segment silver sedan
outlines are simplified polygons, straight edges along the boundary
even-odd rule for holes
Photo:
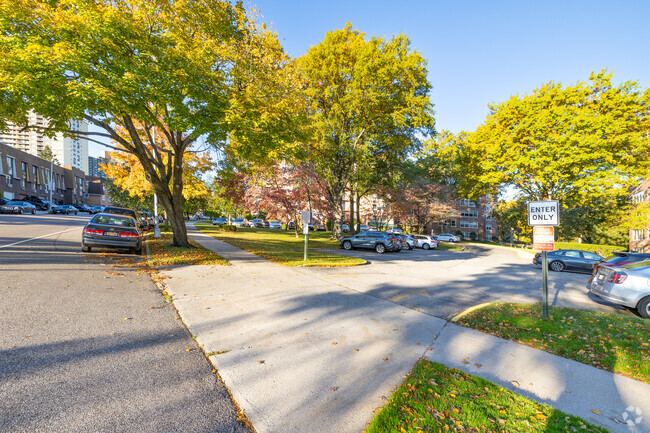
[[[636,309],[641,316],[645,318],[650,318],[650,260],[642,261],[618,267],[601,267],[591,283],[590,288],[591,293],[607,301],[620,305]]]

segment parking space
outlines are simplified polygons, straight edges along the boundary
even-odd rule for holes
[[[419,249],[394,253],[378,254],[372,251],[358,250],[348,251],[336,250],[336,254],[349,255],[366,259],[370,264],[349,268],[308,268],[303,271],[347,288],[394,302],[439,317],[449,318],[469,307],[486,302],[541,302],[542,273],[541,268],[532,264],[532,255],[518,250],[478,245],[467,245],[465,251],[433,250],[426,251]],[[589,294],[587,286],[589,275],[570,272],[549,272],[549,291],[551,306],[567,306],[613,312],[626,312],[626,310],[611,305]]]

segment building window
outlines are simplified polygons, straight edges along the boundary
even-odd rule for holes
[[[474,221],[460,221],[460,228],[467,228],[478,229],[478,222]]]
[[[457,227],[456,226],[456,220],[451,220],[450,222],[450,226],[453,228]]]
[[[486,224],[486,232],[491,232],[492,230],[492,226],[490,224]]]
[[[632,196],[632,202],[636,204],[644,201],[645,199],[645,191],[641,191],[636,193]]]
[[[16,174],[15,159],[11,157],[7,156],[8,173],[7,174],[7,184],[11,187],[13,183],[13,179],[16,178]]]
[[[631,251],[633,253],[643,253],[643,248],[637,247],[636,248],[632,248]]]
[[[486,237],[486,241],[492,241],[493,238],[491,234],[487,234]]]
[[[36,166],[32,166],[32,180],[35,186],[38,182],[40,185],[40,180],[38,176],[38,167]]]
[[[466,199],[461,199],[460,201],[460,205],[463,206],[472,207],[476,207],[476,202],[472,200]]]
[[[462,231],[464,232],[462,232],[464,239],[471,239],[471,232]]]
[[[461,211],[461,217],[478,218],[478,211],[474,210],[465,210]]]
[[[635,241],[640,241],[644,240],[644,230],[642,229],[636,229],[632,230],[632,240]]]

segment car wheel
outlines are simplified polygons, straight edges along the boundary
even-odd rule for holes
[[[352,250],[352,245],[350,241],[345,241],[343,244],[343,248],[346,250]]]
[[[554,271],[557,272],[561,272],[565,269],[565,265],[562,262],[558,261],[554,261],[549,264],[549,268]]]
[[[134,250],[134,254],[138,255],[142,255],[143,251],[142,244],[139,248]]]
[[[21,209],[17,212],[22,215],[23,213],[24,215],[24,210],[22,209]]]
[[[90,247],[83,245],[82,246],[82,252],[91,252],[91,247]]]
[[[429,250],[430,248],[430,244],[426,243],[424,244],[423,244],[422,248],[425,250]]]
[[[375,251],[380,254],[382,254],[386,251],[386,247],[383,244],[379,243],[375,245]]]
[[[35,213],[35,209],[32,209],[32,212],[31,212],[33,216]]]
[[[639,314],[640,315],[645,318],[650,318],[650,296],[649,296],[642,299],[639,302],[637,306],[637,310]]]

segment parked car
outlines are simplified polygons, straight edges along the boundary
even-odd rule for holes
[[[212,221],[212,225],[220,225],[227,224],[227,219],[225,218],[218,218]]]
[[[238,218],[234,220],[233,219],[232,225],[239,227],[248,227],[249,225],[249,223],[247,219],[243,218]]]
[[[609,267],[616,266],[620,267],[621,266],[632,263],[645,260],[650,259],[650,254],[644,253],[615,252],[614,252],[612,255],[607,257],[599,262],[593,264],[592,276],[588,282],[591,282],[601,267],[605,266]]]
[[[425,235],[414,235],[414,237],[417,241],[417,245],[415,246],[425,249],[425,250],[434,249],[438,247],[439,243],[433,236]]]
[[[320,223],[316,223],[314,226],[316,231],[326,231],[327,229],[325,225]]]
[[[57,214],[64,214],[68,215],[72,214],[77,215],[78,211],[74,206],[68,205],[59,205],[52,209],[52,213]]]
[[[385,230],[389,233],[404,234],[403,230],[399,228],[395,227],[393,228],[392,228]]]
[[[0,213],[31,214],[35,214],[36,208],[33,204],[25,201],[8,201],[8,202],[0,206]]]
[[[21,200],[29,203],[35,206],[36,210],[42,211],[46,211],[50,209],[50,204],[48,201],[41,199],[37,197],[25,197],[25,198]]]
[[[269,222],[269,228],[272,229],[282,229],[282,225],[279,221],[275,220],[273,220]]]
[[[91,214],[95,214],[103,212],[104,206],[95,205],[90,207],[90,212]]]
[[[342,227],[342,232],[345,233],[349,233],[350,230],[348,225],[347,224],[343,224]]]
[[[108,206],[104,209],[103,213],[107,214],[124,215],[128,216],[134,219],[137,223],[140,230],[146,229],[147,225],[143,222],[141,217],[140,212],[128,208],[124,208],[112,206]]]
[[[566,270],[570,270],[580,272],[591,273],[593,269],[593,265],[601,261],[603,257],[595,253],[586,251],[577,250],[559,249],[561,250],[551,251],[547,253],[548,268],[554,271],[559,272]],[[534,255],[533,264],[537,265],[541,265],[542,261],[542,253],[539,252]]]
[[[10,201],[9,199],[1,198],[0,199],[0,205],[3,205]]]
[[[264,220],[260,219],[253,219],[253,220],[249,222],[249,227],[262,228],[264,228]]]
[[[603,266],[599,268],[598,272],[590,285],[590,291],[595,295],[607,301],[630,308],[635,309],[643,318],[650,318],[650,260],[644,260],[620,266]]]
[[[90,207],[84,204],[80,203],[70,203],[68,204],[74,207],[79,211],[77,212],[86,212],[90,214]]]
[[[412,235],[404,234],[393,233],[394,236],[399,238],[401,241],[402,246],[408,250],[412,250],[416,247],[416,242]]]
[[[269,221],[264,221],[264,228],[270,228],[270,224]]]
[[[142,231],[139,229],[137,220],[128,215],[118,214],[99,213],[94,216],[83,229],[82,242],[82,252],[90,252],[92,248],[100,248],[125,249],[130,250],[139,255],[142,254],[143,241],[142,236]]]
[[[369,231],[369,230],[368,226],[364,224],[360,224],[359,229],[361,231]]]
[[[342,238],[340,242],[341,247],[347,250],[358,249],[371,249],[376,251],[377,253],[382,254],[387,251],[399,251],[400,248],[399,241],[395,236],[389,233],[376,231],[367,231],[351,236]]]
[[[295,229],[295,225],[293,221],[290,221],[287,226],[288,229],[291,230]]]
[[[462,241],[460,237],[452,234],[446,233],[441,234],[435,235],[436,240],[440,241],[451,242],[458,242]]]

